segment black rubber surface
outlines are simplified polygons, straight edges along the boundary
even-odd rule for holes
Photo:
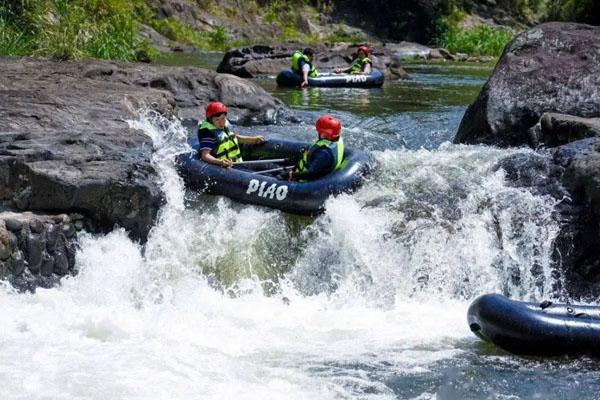
[[[545,356],[568,355],[587,355],[600,356],[600,306],[556,304],[546,301],[539,304],[511,300],[498,294],[488,294],[479,297],[472,303],[468,311],[468,322],[471,329],[477,336],[515,354]]]

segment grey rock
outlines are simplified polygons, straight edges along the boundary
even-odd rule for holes
[[[49,253],[53,253],[56,247],[60,232],[58,228],[53,224],[49,224],[47,227],[45,234],[46,242],[46,249]]]
[[[67,238],[73,238],[76,233],[76,230],[74,224],[70,223],[67,223],[62,225],[62,231],[63,235]]]
[[[547,147],[553,147],[565,144],[588,137],[600,136],[600,118],[583,118],[570,115],[554,113],[544,113],[540,119],[541,139]]]
[[[557,264],[562,265],[565,272],[566,284],[569,292],[587,298],[600,296],[600,259],[597,254],[600,247],[600,137],[594,137],[576,141],[553,149],[553,155],[555,163],[565,169],[560,181],[571,195],[562,203],[567,203],[560,209],[562,226],[555,245],[557,250],[555,257]]]
[[[399,43],[386,43],[385,47],[392,51],[396,56],[402,59],[407,58],[412,58],[416,57],[425,59],[429,58],[432,48],[421,44],[412,42],[403,41]]]
[[[152,147],[151,139],[142,132],[131,128],[127,121],[138,119],[138,110],[147,107],[167,116],[177,114],[182,117],[202,115],[205,104],[211,100],[229,101],[231,119],[238,123],[267,122],[273,123],[294,116],[283,105],[254,83],[231,76],[200,69],[99,61],[57,62],[39,59],[0,57],[0,67],[3,77],[0,84],[0,177],[3,183],[0,189],[0,198],[16,211],[51,211],[77,210],[83,217],[75,222],[77,230],[86,226],[96,231],[110,231],[117,225],[126,228],[133,238],[145,239],[164,200],[154,168],[151,163]],[[37,222],[33,222],[32,232],[41,232]]]
[[[5,222],[6,228],[11,231],[17,233],[22,229],[23,225],[23,223],[19,220],[15,218],[8,218],[4,220]]]
[[[26,248],[25,257],[28,263],[29,270],[33,273],[38,273],[40,269],[42,262],[42,253],[45,245],[38,234],[29,233],[26,238]]]
[[[40,269],[40,272],[42,276],[50,276],[53,274],[54,268],[54,257],[44,250],[42,253],[42,261]]]
[[[539,25],[521,33],[507,46],[492,75],[486,83],[475,102],[467,109],[454,140],[457,143],[480,143],[504,146],[517,146],[530,143],[531,134],[530,130],[546,112],[560,113],[587,118],[600,116],[600,27],[570,23],[553,23]]]
[[[29,223],[30,231],[34,233],[40,234],[44,233],[45,229],[44,224],[38,219],[31,219]]]
[[[14,276],[18,276],[22,274],[25,270],[25,263],[22,251],[20,250],[16,250],[12,255],[12,269],[11,274]]]
[[[13,245],[10,231],[6,230],[5,228],[0,226],[0,260],[5,260],[9,258],[12,252]]]
[[[53,256],[54,258],[54,267],[53,272],[59,276],[63,276],[69,273],[70,269],[68,259],[66,254],[66,250],[64,248],[61,250],[57,250]]]

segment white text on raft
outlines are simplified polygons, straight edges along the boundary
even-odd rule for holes
[[[256,179],[249,180],[249,182],[246,194],[256,193],[256,195],[260,197],[273,199],[275,197],[277,200],[281,201],[285,199],[287,195],[288,191],[288,185],[283,185],[279,186],[274,183],[267,187],[267,181],[260,181]]]

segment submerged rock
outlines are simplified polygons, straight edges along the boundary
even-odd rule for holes
[[[333,46],[321,45],[316,46],[296,43],[288,43],[279,45],[258,45],[250,47],[233,49],[227,52],[216,71],[236,75],[241,77],[248,78],[264,75],[275,75],[283,69],[290,67],[292,53],[299,48],[312,47],[315,51],[315,65],[319,71],[331,71],[336,67],[346,67],[352,61],[358,46],[343,44]],[[372,53],[370,57],[373,62],[373,66],[383,72],[387,79],[397,79],[406,78],[407,74],[400,65],[400,57],[391,49],[377,46],[371,49]]]
[[[537,124],[543,114],[547,112],[567,114],[580,117],[600,117],[600,27],[570,23],[546,23],[530,29],[520,34],[507,46],[492,75],[482,89],[477,99],[467,110],[454,140],[455,143],[480,143],[503,146],[516,146],[531,143],[530,129]]]

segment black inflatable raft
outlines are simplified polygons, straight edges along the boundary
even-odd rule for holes
[[[363,88],[370,88],[381,87],[384,82],[384,77],[380,70],[372,69],[371,74],[346,74],[324,73],[314,78],[308,77],[309,86],[318,87],[340,87]],[[299,87],[302,82],[302,77],[294,72],[290,69],[285,69],[278,74],[276,79],[279,86],[288,87]]]
[[[586,354],[600,357],[600,306],[556,304],[549,301],[545,301],[539,304],[511,300],[503,296],[495,294],[488,294],[475,299],[468,311],[468,321],[471,331],[481,338],[515,354],[545,356],[568,355],[581,355]]]
[[[202,190],[208,193],[227,196],[240,202],[266,206],[297,214],[315,214],[322,210],[325,202],[330,195],[354,191],[362,182],[364,177],[370,170],[370,164],[367,155],[359,151],[346,148],[342,168],[320,179],[309,182],[298,182],[278,179],[274,176],[258,174],[253,171],[241,169],[237,167],[228,169],[206,163],[198,159],[198,139],[194,137],[187,141],[195,151],[179,156],[177,161],[178,169],[188,188],[196,190]],[[244,161],[255,160],[263,160],[285,158],[290,165],[295,165],[309,145],[308,143],[269,139],[265,144],[257,146],[241,146]]]

